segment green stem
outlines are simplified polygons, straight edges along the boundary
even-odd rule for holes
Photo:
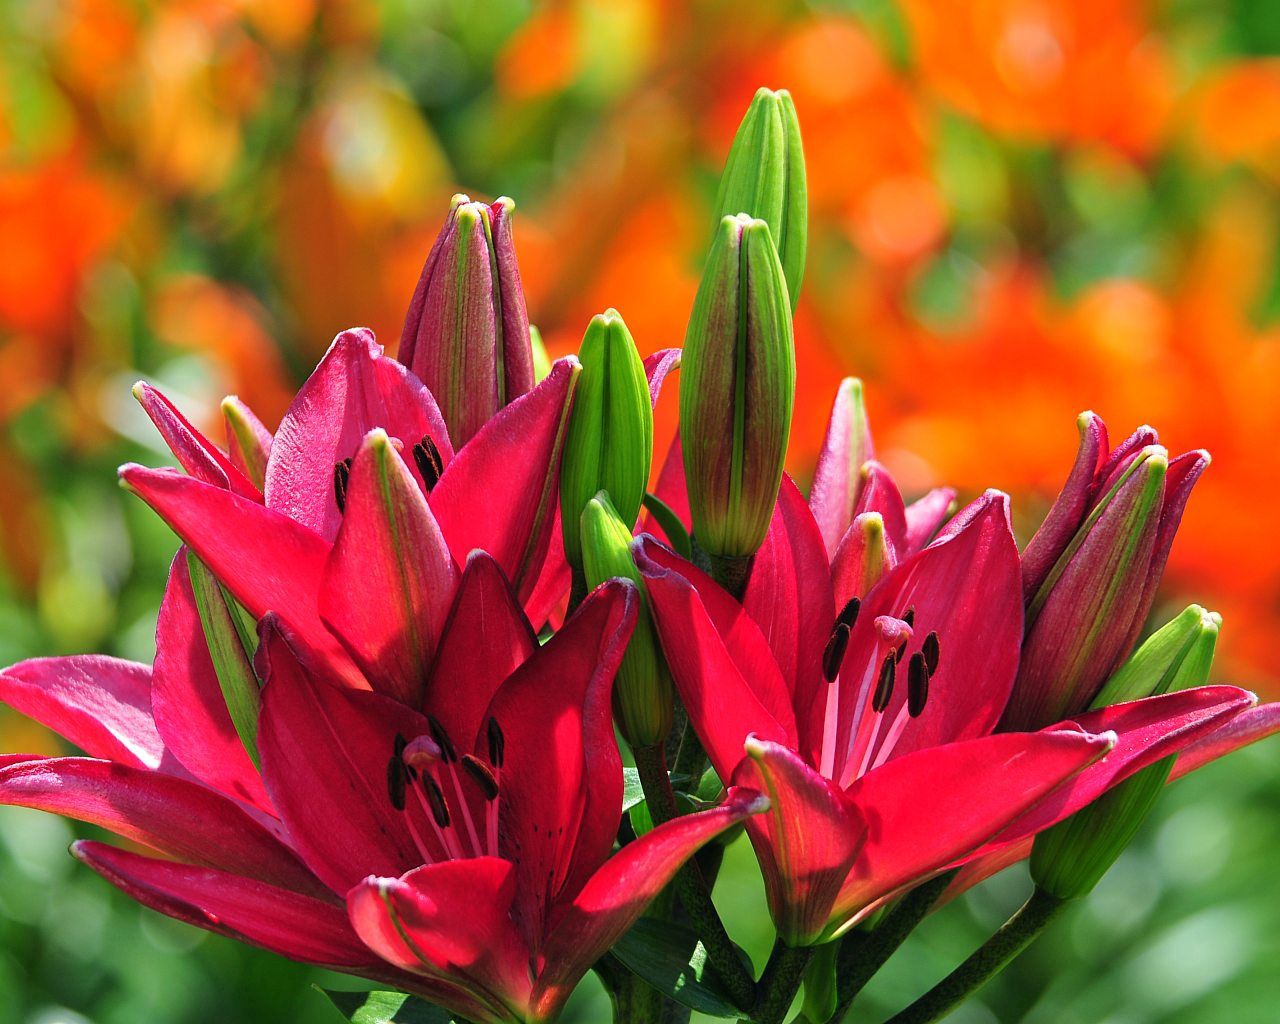
[[[998,973],[1023,951],[1069,905],[1067,901],[1036,888],[1026,903],[981,947],[949,975],[909,1006],[891,1018],[886,1024],[930,1024],[941,1019]]]
[[[740,600],[745,590],[749,577],[754,556],[720,556],[710,555],[709,558],[712,577],[734,598]]]
[[[707,951],[708,960],[719,975],[730,995],[740,1008],[752,1006],[755,999],[755,982],[739,956],[736,947],[728,935],[712,901],[710,891],[696,861],[691,860],[677,873],[673,885],[692,925]],[[678,810],[661,746],[633,749],[637,769],[651,819],[655,827],[676,818]]]
[[[760,997],[751,1020],[759,1024],[781,1024],[795,997],[803,978],[805,968],[814,952],[812,947],[789,947],[778,938],[759,983]]]
[[[843,939],[837,959],[837,1009],[831,1020],[836,1022],[843,1021],[854,999],[928,914],[954,877],[955,872],[947,872],[916,887],[871,931],[852,931]]]

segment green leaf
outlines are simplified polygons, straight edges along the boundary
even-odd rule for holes
[[[343,992],[318,989],[351,1024],[455,1024],[455,1018],[447,1011],[416,997],[396,991]]]
[[[676,553],[687,560],[692,559],[691,542],[688,532],[675,511],[653,493],[646,492],[642,501],[643,505],[666,535]]]
[[[662,994],[693,1010],[716,1017],[733,1018],[741,1015],[706,961],[706,951],[692,930],[677,924],[650,918],[640,918],[612,949],[612,953],[631,971]]]
[[[624,790],[622,808],[622,813],[626,813],[645,799],[637,768],[626,765],[623,769],[624,785]]]

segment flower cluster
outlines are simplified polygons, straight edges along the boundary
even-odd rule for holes
[[[507,198],[490,205],[457,196],[423,270],[394,360],[363,329],[340,333],[273,433],[236,397],[225,400],[226,449],[213,443],[149,385],[134,392],[185,472],[125,465],[120,477],[182,540],[162,602],[152,667],[91,655],[24,662],[0,673],[0,699],[65,736],[84,756],[3,755],[0,801],[62,813],[110,830],[148,853],[80,841],[74,854],[138,901],[181,920],[410,993],[470,1022],[550,1022],[588,969],[600,971],[621,1021],[663,1020],[690,993],[762,1024],[781,1021],[803,983],[806,1021],[840,1020],[862,984],[936,902],[1029,855],[1036,894],[1000,939],[894,1020],[938,1020],[1072,899],[1084,895],[1121,851],[1167,778],[1280,728],[1275,708],[1232,686],[1206,686],[1219,619],[1194,606],[1137,648],[1183,508],[1209,457],[1197,451],[1172,459],[1146,426],[1112,449],[1100,417],[1082,416],[1080,457],[1042,527],[1020,554],[1005,495],[990,490],[958,510],[955,492],[939,488],[908,504],[875,453],[857,380],[839,389],[808,500],[785,473],[796,373],[791,320],[806,258],[806,188],[799,125],[787,94],[760,90],[735,140],[717,202],[720,214],[683,348],[641,359],[621,315],[611,310],[590,322],[579,355],[547,364],[525,312]],[[779,942],[759,980],[748,971],[710,903],[716,860],[694,855],[741,823],[755,848]],[[680,431],[651,489],[654,403],[679,367]],[[665,957],[702,963],[695,980],[651,968]]]

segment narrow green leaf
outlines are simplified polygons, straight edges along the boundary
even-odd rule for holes
[[[247,625],[233,599],[229,600],[220,583],[203,563],[188,550],[187,563],[191,584],[209,653],[233,724],[255,767],[259,767],[257,736],[260,699],[260,686],[253,668],[251,649],[246,650]]]
[[[651,918],[641,918],[613,948],[612,953],[631,971],[662,994],[691,1009],[712,1016],[726,1018],[740,1017],[739,1012],[706,962],[706,951],[692,930],[680,925]]]
[[[650,492],[646,492],[641,502],[666,535],[675,551],[687,560],[692,559],[692,550],[689,535],[683,524],[674,510],[654,494]]]
[[[351,1024],[454,1024],[455,1018],[447,1011],[416,997],[404,993],[391,991],[355,992],[342,992],[318,989]]]

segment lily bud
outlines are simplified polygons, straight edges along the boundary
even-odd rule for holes
[[[1081,417],[1082,450],[1065,488],[1023,556],[1025,596],[1027,600],[1026,631],[1019,674],[1002,724],[1012,730],[1036,729],[1085,709],[1131,651],[1147,617],[1188,496],[1209,461],[1207,453],[1195,450],[1171,461],[1150,428],[1142,428],[1109,454],[1102,420],[1088,413]]]
[[[715,204],[718,218],[743,212],[767,222],[775,243],[787,283],[793,311],[798,300],[807,249],[807,190],[805,165],[798,118],[789,91],[759,88],[740,125],[729,152]]]
[[[454,195],[449,215],[425,263],[403,326],[398,359],[427,385],[437,401],[455,448],[462,446],[497,411],[534,387],[534,372],[528,319],[511,232],[512,200],[504,197],[490,205]]]
[[[1079,812],[1036,837],[1030,862],[1031,876],[1039,888],[1063,899],[1075,898],[1089,893],[1128,845],[1151,810],[1169,776],[1176,757],[1169,757],[1140,771]],[[1107,683],[1093,703],[1094,708],[1207,684],[1222,618],[1194,604],[1150,637]]]
[[[236,396],[227,396],[221,404],[228,443],[228,454],[233,464],[260,490],[264,488],[267,465],[273,440],[272,435],[245,403]]]
[[[753,555],[765,538],[777,500],[791,423],[795,386],[795,354],[786,282],[766,222],[743,215],[725,217],[713,243],[686,334],[680,393],[680,420],[684,462],[695,539],[713,559],[741,559]]]
[[[654,627],[642,578],[631,556],[632,534],[605,492],[600,492],[587,503],[581,515],[582,560],[588,585],[591,589],[614,577],[623,577],[635,583],[639,592],[639,606],[636,624],[616,676],[613,691],[614,714],[620,730],[629,743],[637,747],[649,747],[664,741],[671,728],[673,712],[672,682]]]
[[[644,366],[625,323],[614,309],[592,318],[579,351],[581,369],[567,433],[561,469],[560,495],[565,554],[571,566],[581,569],[582,559],[578,522],[586,505],[599,491],[607,491],[623,524],[635,524],[645,492],[651,467],[653,439],[653,414]]]

